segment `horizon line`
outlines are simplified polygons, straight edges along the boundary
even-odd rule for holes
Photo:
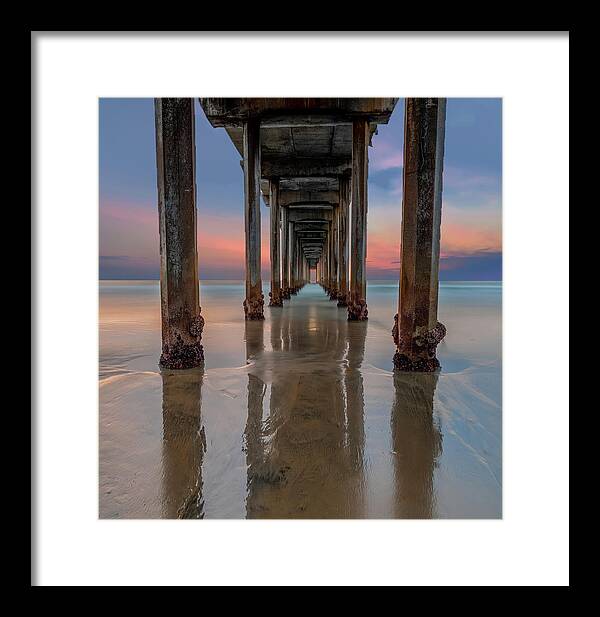
[[[439,283],[473,282],[503,282],[503,279],[444,279],[439,281]],[[147,281],[160,282],[160,278],[106,278],[100,277],[98,281]],[[235,281],[244,282],[245,278],[225,278],[222,277],[218,278],[198,278],[199,282],[204,281]],[[397,281],[393,278],[372,278],[373,281]],[[269,279],[265,279],[263,284],[271,281]]]

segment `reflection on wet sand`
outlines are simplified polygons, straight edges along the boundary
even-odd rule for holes
[[[442,437],[438,423],[433,414],[433,401],[438,378],[437,373],[394,373],[395,396],[391,414],[391,429],[394,459],[395,511],[396,518],[432,518],[436,516],[434,487],[433,483],[434,471],[438,459],[442,452]]]
[[[246,462],[247,487],[246,514],[248,518],[360,518],[367,515],[365,476],[364,382],[361,370],[368,324],[332,318],[312,327],[292,314],[279,311],[271,317],[270,350],[264,344],[264,321],[250,321],[245,324],[246,355],[249,361],[247,379],[247,413],[242,446]],[[390,415],[394,482],[394,516],[400,518],[430,518],[436,516],[433,477],[436,461],[442,450],[442,436],[432,410],[438,374],[394,373],[394,397]],[[186,371],[161,371],[163,398],[163,500],[163,517],[168,518],[203,518],[202,467],[206,438],[201,416],[203,369]]]
[[[361,369],[367,324],[358,322],[350,324],[345,320],[331,319],[312,326],[290,314],[281,312],[271,318],[271,352],[264,352],[263,322],[247,322],[246,331],[247,356],[251,364],[248,376],[248,416],[245,433],[248,493],[246,507],[248,517],[276,517],[358,518],[365,515],[363,465],[364,431],[363,421],[364,399]],[[263,418],[265,397],[269,390],[268,416]]]
[[[206,448],[206,438],[201,416],[201,395],[203,380],[203,369],[196,369],[174,372],[165,369],[161,371],[163,399],[162,411],[163,423],[162,458],[163,466],[162,489],[163,518],[203,518],[202,479],[202,461]]]
[[[372,287],[369,322],[348,322],[345,311],[336,307],[317,285],[308,285],[282,308],[268,309],[264,321],[242,322],[231,298],[244,289],[222,284],[206,285],[204,299],[209,324],[204,341],[207,361],[203,370],[157,371],[156,359],[160,353],[159,287],[114,284],[101,297],[100,457],[99,506],[101,518],[495,518],[501,517],[501,373],[499,337],[500,288],[452,286],[442,290],[444,322],[449,325],[449,335],[439,350],[443,369],[440,374],[393,373],[391,364],[389,320],[382,318],[395,303],[397,287]]]

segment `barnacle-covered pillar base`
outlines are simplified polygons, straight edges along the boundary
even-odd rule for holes
[[[421,333],[417,333],[413,336],[408,338],[399,336],[397,323],[399,316],[395,315],[395,323],[392,333],[397,349],[393,359],[394,366],[397,370],[407,372],[434,372],[440,369],[440,364],[436,356],[436,351],[438,344],[442,341],[446,334],[446,328],[442,323],[438,322],[434,328]]]
[[[257,293],[245,299],[243,304],[246,320],[260,320],[264,319],[264,294],[260,293]]]
[[[204,362],[204,354],[203,347],[200,341],[204,325],[204,320],[201,315],[197,315],[196,317],[190,320],[190,335],[195,339],[191,342],[184,342],[183,336],[179,332],[174,335],[173,342],[169,342],[163,345],[162,351],[159,363],[162,367],[170,369],[186,369],[198,367]]]
[[[362,299],[359,299],[355,301],[351,301],[347,304],[348,318],[349,321],[363,321],[368,319],[368,310],[366,300]]]

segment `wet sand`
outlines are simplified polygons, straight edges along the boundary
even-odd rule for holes
[[[206,323],[203,337],[205,368],[185,371],[160,371],[157,365],[160,349],[159,282],[101,281],[100,286],[100,451],[99,512],[101,518],[501,518],[501,283],[447,283],[441,285],[439,317],[449,332],[437,351],[443,370],[437,375],[401,374],[392,372],[393,342],[390,334],[397,302],[397,282],[371,282],[368,288],[369,322],[347,322],[345,309],[338,308],[317,285],[308,285],[281,308],[265,308],[265,322],[244,322],[242,282],[201,281],[201,304]]]

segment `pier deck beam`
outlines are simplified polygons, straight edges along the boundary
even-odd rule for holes
[[[162,339],[162,352],[159,365],[171,369],[186,369],[201,365],[204,359],[201,338],[204,322],[199,304],[199,285],[196,228],[195,128],[194,99],[178,98],[156,98],[155,103],[155,116],[160,252],[160,276]]]
[[[279,194],[279,179],[275,178],[270,180],[270,217],[271,279],[271,289],[269,306],[276,307],[284,306],[281,293],[281,277],[280,272],[281,268],[280,249],[280,217]]]
[[[446,99],[434,98],[407,98],[405,112],[404,172],[401,242],[401,265],[399,291],[399,307],[392,333],[397,349],[394,358],[394,365],[398,370],[430,372],[437,370],[440,365],[436,357],[436,347],[446,334],[446,328],[437,320],[443,163],[446,107]]]
[[[353,120],[352,143],[352,199],[351,218],[352,232],[351,236],[352,246],[350,261],[350,285],[348,303],[348,320],[366,320],[368,316],[366,297],[366,274],[367,216],[369,124],[364,118]]]
[[[245,207],[245,238],[246,276],[246,297],[243,304],[246,320],[264,319],[264,296],[262,292],[261,267],[261,237],[260,188],[261,172],[260,119],[253,117],[245,121],[243,127],[243,152]]]

